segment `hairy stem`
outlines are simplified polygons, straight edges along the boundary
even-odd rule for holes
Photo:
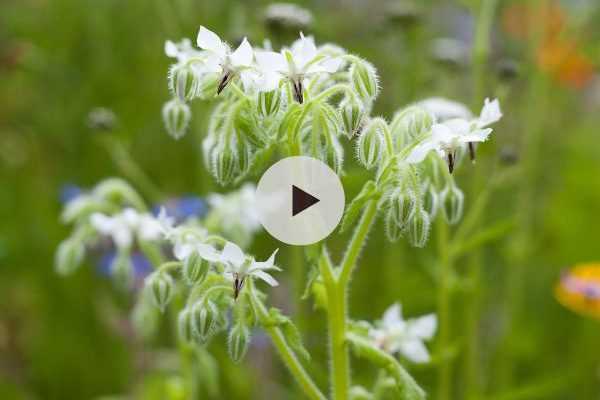
[[[451,397],[451,391],[452,361],[448,355],[450,340],[450,281],[452,269],[451,261],[448,250],[448,227],[444,224],[438,224],[437,228],[438,236],[438,250],[440,259],[439,264],[440,272],[438,294],[439,340],[438,345],[440,357],[441,357],[438,374],[438,400],[449,400]]]

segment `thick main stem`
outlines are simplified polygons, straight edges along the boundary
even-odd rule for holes
[[[451,361],[448,356],[448,352],[450,336],[450,286],[449,288],[452,267],[448,249],[448,228],[444,223],[437,227],[438,235],[438,248],[440,259],[440,271],[438,295],[439,339],[438,346],[441,357],[439,368],[438,383],[438,400],[449,400],[451,393],[451,386],[452,366]]]
[[[347,400],[350,384],[350,366],[348,349],[346,343],[346,323],[348,311],[347,300],[349,280],[361,250],[377,213],[377,200],[371,200],[367,205],[357,228],[354,233],[343,259],[338,277],[324,277],[328,299],[328,319],[330,342],[332,396],[334,400]],[[328,268],[327,272],[332,271]]]

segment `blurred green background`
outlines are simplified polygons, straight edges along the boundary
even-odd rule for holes
[[[314,34],[318,43],[331,41],[373,62],[379,70],[382,90],[374,112],[388,118],[402,105],[434,95],[463,101],[477,111],[486,96],[500,98],[505,118],[495,127],[494,140],[482,147],[475,169],[465,164],[458,172],[457,180],[465,192],[467,211],[486,189],[491,192],[479,226],[496,228],[493,238],[456,261],[453,274],[451,326],[454,398],[519,399],[600,399],[600,324],[561,307],[552,295],[562,269],[579,262],[600,260],[600,76],[597,71],[600,59],[600,4],[596,1],[498,1],[493,14],[489,53],[478,51],[474,39],[482,4],[477,1],[314,1],[300,3],[313,13],[313,22],[303,31]],[[199,149],[211,103],[195,103],[191,134],[176,142],[163,131],[160,109],[169,96],[165,77],[169,61],[162,51],[165,39],[194,38],[201,23],[233,42],[245,35],[258,45],[268,36],[276,47],[296,37],[298,28],[290,31],[265,21],[267,1],[135,0],[4,0],[0,5],[0,399],[88,399],[122,395],[128,398],[160,399],[177,390],[177,357],[167,351],[171,338],[167,327],[158,339],[146,344],[132,336],[126,320],[133,298],[114,289],[110,281],[98,275],[92,263],[68,279],[55,275],[52,266],[55,247],[68,231],[59,221],[61,187],[70,182],[87,188],[106,176],[127,176],[127,163],[134,159],[161,192],[145,191],[146,196],[201,195],[217,189],[203,166]],[[352,284],[351,313],[357,319],[377,319],[390,303],[401,300],[408,317],[436,310],[436,228],[426,250],[414,249],[402,242],[392,245],[385,241],[382,224],[377,225]],[[267,338],[257,335],[248,358],[237,366],[227,359],[223,338],[208,346],[220,363],[218,399],[300,398],[284,367],[277,360]],[[308,364],[322,387],[326,384],[326,339],[323,315],[312,311],[310,302],[293,307],[306,279],[303,269],[284,272],[271,300],[292,314],[306,333],[307,347],[318,355]],[[119,120],[112,134],[92,129],[85,121],[94,107],[110,108]],[[366,177],[348,156],[345,180],[349,197],[355,194]],[[417,379],[436,396],[436,362],[415,370]],[[373,372],[357,361],[352,368],[356,382],[368,382]],[[263,255],[275,242],[263,233],[252,248]],[[336,238],[332,247],[336,257],[344,242]],[[490,189],[489,182],[498,177],[499,183]]]

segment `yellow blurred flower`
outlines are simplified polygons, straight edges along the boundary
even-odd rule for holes
[[[589,263],[577,265],[564,273],[555,288],[555,296],[560,303],[567,308],[579,314],[595,318],[600,320],[600,263]]]

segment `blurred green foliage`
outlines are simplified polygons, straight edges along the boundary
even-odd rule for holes
[[[171,341],[166,322],[161,337],[146,344],[131,340],[126,322],[132,301],[96,273],[94,264],[67,279],[55,276],[52,266],[54,248],[67,232],[58,220],[60,187],[67,182],[89,187],[101,178],[124,174],[117,156],[106,146],[108,134],[122,144],[160,190],[159,196],[217,191],[198,153],[210,105],[195,104],[191,133],[178,142],[164,133],[159,109],[169,96],[166,83],[168,60],[162,51],[165,39],[194,38],[200,23],[234,41],[245,35],[255,44],[270,36],[276,48],[296,35],[270,32],[262,17],[267,1],[135,0],[4,0],[0,8],[0,399],[88,399],[126,394],[145,399],[161,398],[177,392],[177,358],[157,352]],[[472,206],[492,176],[508,175],[493,191],[479,226],[509,222],[511,231],[456,261],[450,332],[455,353],[453,381],[457,382],[454,399],[469,393],[478,398],[511,399],[593,399],[600,394],[600,325],[564,309],[553,299],[552,290],[562,269],[577,262],[599,260],[600,188],[599,124],[600,84],[597,77],[581,89],[568,88],[540,69],[528,43],[506,36],[499,19],[512,2],[501,2],[493,28],[492,51],[482,74],[475,74],[469,62],[441,62],[430,55],[434,38],[457,36],[470,47],[475,24],[469,6],[477,7],[477,2],[417,2],[418,16],[399,13],[392,19],[388,1],[305,1],[315,18],[310,30],[319,42],[332,41],[372,61],[380,70],[382,92],[375,110],[388,118],[399,106],[433,95],[457,99],[478,108],[477,79],[483,82],[483,95],[500,97],[506,118],[498,125],[493,141],[482,150],[475,168],[465,165],[457,178],[467,192],[466,210]],[[377,319],[390,302],[401,301],[408,316],[436,309],[436,233],[424,251],[386,242],[378,224],[363,256],[352,286],[352,315],[360,319]],[[291,398],[296,392],[285,370],[274,357],[268,341],[257,334],[255,347],[245,362],[236,366],[226,357],[222,338],[208,348],[221,365],[219,399]],[[280,275],[285,284],[274,293],[273,301],[290,311],[309,335],[304,340],[317,355],[310,365],[320,385],[326,384],[324,320],[306,301],[298,310],[289,304],[302,291],[306,274],[301,264]],[[566,8],[567,32],[574,32],[597,71],[600,49],[597,8],[590,0],[588,12]],[[119,121],[114,133],[93,131],[85,122],[89,111],[102,105],[115,113]],[[344,179],[349,197],[355,195],[365,177],[355,165],[349,165]],[[416,371],[417,380],[436,395],[436,363]],[[355,381],[367,384],[373,375],[365,365],[354,364]],[[509,79],[497,72],[508,59],[519,66],[517,75]],[[265,234],[253,246],[259,255],[274,245]],[[291,261],[303,257],[290,249],[283,259]],[[331,253],[338,255],[344,242],[335,239]],[[468,341],[477,341],[475,354],[464,351]]]

